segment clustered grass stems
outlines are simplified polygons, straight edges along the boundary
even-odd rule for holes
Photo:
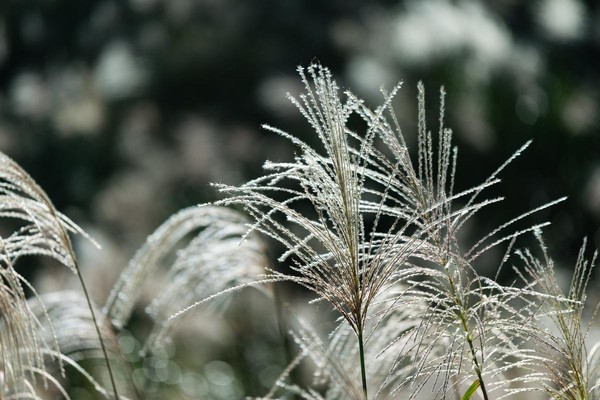
[[[386,301],[390,310],[404,308],[422,311],[419,322],[402,334],[389,338],[398,350],[390,369],[375,393],[375,398],[395,384],[392,394],[411,383],[415,397],[428,381],[441,382],[438,393],[456,392],[474,379],[471,387],[478,388],[485,400],[490,398],[489,392],[509,385],[509,381],[485,382],[513,368],[525,368],[533,361],[514,343],[532,334],[527,321],[535,311],[532,305],[519,312],[512,304],[528,290],[505,287],[480,275],[474,265],[482,254],[501,244],[509,242],[506,259],[517,237],[547,225],[543,223],[504,233],[528,216],[565,199],[559,199],[522,214],[491,231],[466,251],[460,248],[457,237],[465,222],[485,207],[500,202],[502,198],[478,199],[483,190],[499,182],[497,175],[527,147],[528,143],[518,150],[483,183],[454,194],[454,178],[458,152],[451,147],[452,132],[444,126],[444,90],[440,95],[439,133],[437,142],[426,126],[424,87],[419,83],[417,161],[413,164],[392,106],[399,85],[389,93],[383,91],[384,101],[377,109],[371,109],[350,92],[344,92],[344,101],[329,70],[319,65],[298,69],[306,91],[297,97],[288,96],[309,123],[319,139],[320,149],[314,148],[295,136],[270,126],[264,127],[290,140],[299,151],[293,162],[266,162],[265,175],[240,186],[217,185],[228,197],[217,204],[242,206],[257,221],[251,227],[281,242],[288,249],[278,260],[291,259],[293,274],[271,272],[274,279],[290,280],[306,287],[333,305],[353,332],[357,342],[363,398],[369,398],[367,357],[369,341],[376,333],[366,333],[367,323],[381,329],[387,312],[369,313],[375,300],[400,283],[405,289]],[[352,116],[358,116],[365,127],[363,134],[349,128]],[[405,368],[406,360],[414,367],[411,373]],[[465,204],[459,207],[453,206],[458,198]]]
[[[536,232],[542,254],[541,258],[535,257],[529,249],[519,250],[517,253],[525,265],[524,269],[530,278],[522,276],[525,281],[530,281],[539,287],[541,292],[550,295],[541,306],[544,313],[540,315],[544,320],[541,324],[542,328],[537,337],[540,350],[548,355],[542,366],[546,373],[537,375],[540,381],[545,383],[544,388],[553,399],[576,400],[596,399],[600,394],[600,360],[597,355],[598,343],[590,350],[587,342],[589,331],[598,311],[600,304],[593,309],[588,324],[585,323],[584,313],[587,299],[587,288],[592,276],[592,271],[598,260],[598,251],[594,252],[590,260],[585,258],[587,240],[584,241],[575,264],[574,271],[568,291],[564,293],[555,274],[554,262],[549,255],[540,232]]]
[[[50,382],[65,398],[69,398],[67,392],[49,370],[51,364],[44,363],[46,355],[55,359],[64,378],[63,363],[71,366],[93,385],[97,392],[109,398],[108,393],[93,377],[77,364],[76,359],[96,358],[98,350],[107,366],[114,397],[119,398],[108,354],[120,356],[113,327],[121,328],[126,324],[139,297],[146,279],[172,255],[175,259],[168,272],[163,290],[156,296],[147,310],[155,324],[144,346],[144,353],[155,350],[168,335],[173,322],[169,317],[199,298],[247,286],[256,286],[264,281],[256,281],[267,263],[266,252],[263,244],[256,234],[247,234],[248,219],[238,212],[222,207],[208,206],[187,208],[172,216],[152,234],[131,261],[116,283],[102,312],[95,311],[79,270],[69,237],[68,232],[80,233],[89,238],[78,226],[56,211],[42,189],[16,163],[0,153],[0,217],[25,222],[10,237],[0,239],[1,250],[0,287],[0,355],[0,383],[10,391],[0,395],[25,396],[35,395],[36,375],[41,375],[46,383]],[[83,299],[88,311],[87,316],[82,308],[82,298],[69,293],[60,293],[61,300],[54,296],[36,296],[35,301],[26,301],[24,286],[36,294],[35,290],[12,266],[23,255],[46,255],[59,260],[79,276],[84,294]],[[111,338],[108,349],[103,337]],[[97,341],[90,336],[93,331]]]
[[[44,255],[54,258],[72,270],[78,277],[81,284],[103,353],[115,399],[119,398],[108,356],[92,304],[84,281],[79,269],[69,236],[69,232],[81,234],[90,239],[78,226],[57,211],[45,193],[29,175],[17,164],[4,154],[0,154],[0,217],[22,222],[22,226],[8,237],[1,240],[5,271],[9,271],[11,276],[15,277],[9,290],[9,297],[18,302],[24,301],[22,285],[31,286],[16,274],[12,266],[17,259],[25,255]],[[30,327],[28,331],[33,342],[27,343],[18,343],[26,347],[17,347],[18,351],[31,352],[36,355],[43,351],[43,346],[32,334],[38,327]],[[4,359],[3,368],[10,371],[14,364],[21,365],[18,369],[23,369],[22,359]],[[35,370],[50,379],[43,366],[37,362],[27,366],[31,371]],[[30,320],[26,323],[31,325],[34,320],[26,309],[22,316]],[[13,324],[18,320],[4,321],[4,323]],[[25,385],[32,389],[32,384],[25,381]],[[5,285],[1,289],[8,289]]]
[[[364,355],[364,330],[369,306],[391,276],[397,264],[401,264],[412,252],[414,241],[400,244],[399,240],[414,220],[413,215],[402,212],[394,217],[394,232],[382,239],[373,234],[385,207],[396,200],[387,192],[394,189],[388,177],[395,174],[397,166],[384,158],[373,144],[378,126],[372,126],[365,137],[358,136],[347,128],[348,119],[354,112],[368,118],[379,118],[364,107],[359,100],[349,95],[345,103],[340,100],[338,87],[327,69],[313,65],[307,69],[313,83],[309,81],[303,70],[299,71],[308,92],[292,100],[316,132],[326,155],[324,155],[298,139],[275,128],[265,127],[288,138],[302,151],[294,163],[268,163],[264,166],[270,173],[240,187],[218,186],[232,196],[218,203],[224,205],[241,204],[256,220],[254,228],[280,241],[289,249],[279,260],[293,256],[295,276],[273,271],[274,278],[291,280],[312,290],[321,298],[328,300],[341,314],[355,333],[358,342],[363,392],[367,398],[367,382]],[[373,248],[386,246],[391,250],[390,257],[382,257],[373,253]],[[426,227],[415,227],[420,231],[436,229],[437,220]],[[302,204],[311,206],[312,218],[301,210]],[[277,218],[278,212],[295,228],[290,228]],[[297,183],[294,189],[281,182],[287,180]],[[280,202],[274,197],[284,193],[288,198]],[[367,188],[366,181],[369,181],[379,189]],[[366,226],[370,221],[374,227],[370,232]],[[383,108],[375,112],[380,114]]]
[[[0,398],[10,393],[5,388],[10,387],[14,393],[18,394],[20,390],[25,391],[29,381],[35,379],[34,370],[43,371],[43,348],[45,344],[41,339],[37,328],[39,322],[31,312],[27,306],[22,282],[23,278],[16,272],[9,257],[3,252],[0,270],[0,310],[2,311],[0,323],[0,353],[1,357],[0,364],[0,386],[2,390]],[[52,340],[52,348],[59,348],[55,340]],[[22,349],[29,349],[29,351],[22,351]]]

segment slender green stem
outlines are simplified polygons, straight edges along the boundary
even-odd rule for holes
[[[481,391],[485,400],[489,400],[488,397],[483,378],[481,374],[481,370],[478,362],[473,344],[473,342],[470,336],[470,334],[468,334],[467,341],[468,342],[472,358],[474,362],[474,369],[479,381]]]
[[[358,334],[359,350],[361,370],[362,386],[365,400],[368,400],[368,394],[367,385],[366,372],[364,352],[364,343],[363,339],[362,330]]]
[[[111,366],[109,360],[107,351],[105,345],[97,320],[93,307],[92,303],[78,265],[76,262],[75,266],[84,294],[92,317],[93,323],[96,329],[107,368],[110,380],[114,394],[116,400],[120,398],[119,397]]]
[[[460,308],[457,314],[461,322],[464,333],[465,332],[473,363],[474,371],[477,375],[484,400],[489,400],[488,394],[486,389],[478,359],[477,358],[476,353],[467,320],[463,312],[464,308],[463,301],[458,297],[456,286],[449,270],[446,268],[446,275],[450,284],[451,292],[456,305]]]
[[[91,300],[85,283],[82,276],[68,233],[51,201],[40,188],[41,195],[48,207],[53,217],[58,221],[61,228],[61,233],[63,241],[66,245],[66,248],[73,263],[74,268],[79,279],[92,319],[93,323],[95,327],[107,368],[114,395],[116,400],[119,400],[119,397],[116,385],[105,344],[102,336]]]

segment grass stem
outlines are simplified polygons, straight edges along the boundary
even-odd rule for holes
[[[361,370],[362,386],[365,400],[368,400],[368,394],[366,374],[366,370],[364,352],[364,342],[362,333],[362,329],[359,333],[358,337],[359,347],[359,351]]]
[[[474,364],[474,369],[479,381],[481,391],[484,398],[484,400],[489,400],[487,392],[481,372],[481,371],[478,360],[477,359],[472,339],[469,337],[467,337],[467,342],[468,342],[471,354]]]
[[[109,360],[108,355],[104,341],[100,330],[92,303],[78,265],[76,262],[75,266],[88,306],[92,317],[93,323],[96,329],[107,368],[110,380],[114,394],[116,400],[119,400],[119,397],[112,369]]]
[[[446,267],[446,274],[450,287],[452,296],[458,308],[457,315],[461,322],[463,330],[466,335],[466,339],[469,346],[470,351],[473,363],[473,368],[476,375],[477,375],[484,400],[489,400],[489,399],[481,371],[481,367],[477,358],[467,319],[463,311],[465,307],[463,302],[458,293],[456,285],[449,270]]]

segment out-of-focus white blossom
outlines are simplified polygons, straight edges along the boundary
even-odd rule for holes
[[[410,2],[407,6],[406,11],[398,16],[395,21],[393,46],[397,57],[404,62],[417,64],[443,58],[452,55],[458,56],[464,54],[470,59],[478,61],[477,68],[491,68],[494,64],[507,58],[510,54],[512,47],[512,38],[506,27],[489,13],[478,3],[467,1],[453,3],[443,0],[428,0],[419,2]]]
[[[295,77],[285,76],[271,76],[262,81],[258,89],[257,97],[259,102],[266,108],[273,112],[282,116],[288,117],[295,114],[296,108],[285,98],[287,93],[296,91],[301,88]]]
[[[582,133],[593,131],[593,128],[597,126],[598,118],[598,102],[594,94],[587,90],[579,90],[569,96],[562,110],[561,116],[566,128],[573,134],[584,134]]]
[[[363,56],[359,56],[350,60],[348,67],[348,74],[349,78],[357,88],[357,92],[368,95],[374,99],[380,99],[381,94],[379,89],[383,86],[385,88],[390,88],[397,83],[396,77],[391,68],[382,61],[376,58]]]
[[[140,59],[135,55],[127,44],[118,41],[112,43],[105,48],[101,55],[95,71],[95,79],[100,91],[103,96],[109,100],[116,100],[134,95],[139,93],[146,83],[148,77],[148,73],[144,67]]]
[[[98,134],[106,119],[106,111],[102,100],[87,69],[76,67],[70,67],[51,77],[49,86],[52,93],[53,107],[52,119],[59,133],[65,136],[76,134]]]
[[[32,118],[39,118],[46,115],[50,107],[49,100],[49,94],[45,80],[39,74],[32,72],[23,72],[12,81],[10,92],[10,102],[15,112],[19,115]]]
[[[548,37],[555,40],[564,41],[568,41],[580,38],[585,30],[585,8],[579,0],[544,0],[539,3],[537,9],[537,21],[539,25]]]

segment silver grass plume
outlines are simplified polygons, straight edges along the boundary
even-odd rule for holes
[[[155,324],[144,347],[145,352],[161,345],[175,320],[170,317],[196,301],[213,297],[232,288],[248,285],[254,285],[268,263],[264,246],[258,236],[254,233],[247,234],[248,219],[239,212],[224,207],[206,206],[185,208],[172,216],[157,229],[137,252],[115,285],[104,309],[108,317],[116,327],[122,327],[129,318],[134,306],[140,295],[145,280],[159,267],[167,262],[166,257],[176,253],[175,261],[169,264],[162,289],[146,309]],[[191,241],[184,240],[193,234]]]
[[[25,301],[23,286],[33,289],[29,283],[15,272],[13,265],[20,257],[27,255],[44,255],[54,258],[69,268],[78,276],[88,304],[88,308],[96,327],[96,331],[102,346],[104,346],[100,331],[95,322],[95,316],[85,284],[80,274],[70,238],[68,233],[78,233],[91,240],[79,227],[55,209],[52,203],[40,186],[16,163],[6,155],[0,153],[0,218],[4,218],[20,224],[10,236],[1,239],[0,253],[2,262],[3,275],[11,279],[1,286],[3,292],[2,296],[7,299],[2,305],[7,308],[0,315],[3,326],[19,324],[18,319],[5,321],[5,316],[13,315],[14,311],[9,312],[11,298],[14,305]],[[19,352],[29,352],[36,355],[34,359],[38,359],[38,353],[46,351],[32,332],[36,332],[35,321],[26,305],[19,304],[15,309],[25,310],[21,318],[31,325],[25,329],[15,332],[32,333],[31,338],[21,337],[23,347],[8,349],[6,343],[0,343],[0,350],[3,355]],[[24,361],[3,356],[2,374],[15,377],[14,367],[20,373],[27,369],[35,371],[38,375],[44,375],[46,380],[52,380],[37,361],[32,365],[11,365],[15,362]],[[108,358],[105,358],[115,398],[118,396]],[[30,381],[24,378],[26,387],[32,388]]]
[[[103,356],[98,338],[96,334],[94,324],[90,316],[85,299],[78,291],[59,291],[41,295],[36,299],[28,300],[30,309],[42,323],[42,337],[47,343],[51,343],[56,339],[61,353],[68,356],[76,361],[94,358],[102,358]],[[100,315],[98,322],[106,344],[107,351],[114,356],[120,352],[116,337],[107,320]],[[53,336],[49,336],[50,330],[50,321],[52,326]],[[99,311],[95,305],[97,313]]]
[[[87,234],[65,216],[57,211],[45,193],[37,184],[22,168],[6,155],[0,153],[0,218],[6,218],[20,221],[23,225],[11,235],[3,240],[3,247],[6,255],[14,262],[23,255],[45,255],[54,258],[71,269],[75,273],[77,273],[75,256],[68,233],[75,233],[80,234],[91,240]]]
[[[526,289],[501,286],[490,279],[478,275],[472,266],[456,264],[452,261],[441,272],[429,267],[412,266],[405,276],[408,289],[398,296],[392,308],[411,309],[421,320],[400,337],[392,339],[392,343],[400,342],[393,367],[389,373],[390,379],[396,380],[397,386],[391,393],[396,394],[401,390],[410,390],[410,398],[416,397],[428,386],[432,397],[439,398],[461,396],[471,384],[480,387],[483,398],[491,398],[492,393],[500,392],[493,398],[501,398],[502,394],[511,394],[514,385],[528,383],[531,390],[534,382],[526,382],[516,379],[535,365],[540,359],[523,344],[532,338],[537,330],[531,318],[537,311],[535,303],[523,303],[522,298],[529,293]]]
[[[484,189],[498,182],[498,174],[528,146],[529,142],[520,148],[483,183],[456,194],[453,191],[457,152],[451,149],[451,131],[444,127],[445,91],[441,91],[440,102],[439,131],[436,150],[432,135],[426,125],[424,88],[419,83],[418,110],[418,157],[415,168],[405,168],[398,178],[406,182],[408,207],[417,211],[415,224],[426,227],[434,220],[443,225],[436,229],[425,228],[425,234],[415,241],[414,235],[398,238],[397,243],[412,243],[414,248],[410,260],[397,270],[392,279],[408,288],[392,298],[391,309],[411,309],[420,315],[420,323],[405,334],[396,338],[404,343],[389,374],[390,380],[397,380],[401,374],[405,374],[405,380],[391,394],[405,387],[410,387],[410,398],[417,396],[426,385],[432,385],[435,398],[458,395],[469,386],[479,388],[485,400],[491,392],[509,389],[511,382],[508,373],[512,370],[525,370],[535,363],[534,357],[519,345],[530,337],[536,329],[528,322],[537,309],[532,305],[521,306],[520,297],[531,294],[529,288],[505,287],[478,273],[477,262],[482,253],[508,241],[508,249],[498,268],[497,277],[517,237],[542,228],[545,223],[514,230],[507,230],[526,217],[564,200],[563,198],[547,203],[520,215],[497,227],[477,241],[469,250],[464,251],[458,243],[458,233],[467,220],[487,206],[501,201],[502,198],[478,200],[479,196]],[[379,132],[398,161],[406,158],[406,151],[386,121],[375,114],[366,114],[382,127]],[[394,252],[386,246],[374,249],[374,254],[389,254]],[[384,208],[383,215],[398,216],[399,210]],[[456,207],[454,199],[463,198],[463,205]],[[389,107],[391,118],[395,121],[393,110]]]
[[[297,97],[289,96],[317,134],[322,152],[290,134],[269,126],[264,127],[290,140],[300,151],[293,162],[266,162],[265,175],[239,187],[218,185],[229,196],[219,205],[241,205],[256,221],[253,228],[281,242],[287,249],[279,261],[291,258],[294,275],[274,271],[272,277],[293,281],[311,290],[338,310],[357,338],[364,398],[367,398],[367,369],[365,365],[365,328],[373,301],[395,282],[408,287],[389,302],[392,310],[406,308],[422,313],[420,323],[403,335],[389,341],[402,340],[404,344],[388,374],[388,381],[398,381],[401,370],[406,378],[396,391],[409,384],[415,397],[428,382],[434,382],[437,398],[457,393],[472,382],[488,400],[488,393],[509,386],[510,380],[502,378],[509,368],[526,368],[533,361],[517,344],[531,334],[526,320],[536,311],[530,307],[520,310],[512,305],[527,289],[504,287],[478,273],[474,265],[481,255],[500,244],[509,243],[509,250],[519,236],[543,227],[546,223],[509,231],[524,218],[563,200],[559,199],[522,214],[492,230],[466,251],[460,248],[457,237],[465,222],[487,206],[500,202],[502,198],[478,199],[484,189],[499,182],[498,174],[528,146],[529,142],[520,148],[483,183],[454,194],[454,177],[458,152],[451,145],[452,131],[444,127],[445,92],[441,91],[438,141],[426,127],[424,88],[419,84],[418,109],[418,149],[416,163],[412,161],[392,106],[392,100],[399,86],[384,95],[384,103],[373,111],[349,91],[343,100],[329,70],[319,65],[312,65],[298,70],[307,91]],[[353,131],[347,125],[351,116],[357,116],[366,126],[364,135]],[[459,207],[454,206],[458,198],[464,203]],[[412,371],[405,370],[407,365],[415,366]],[[446,350],[437,353],[442,343]],[[381,387],[389,387],[387,380]]]
[[[39,332],[41,338],[48,347],[55,344],[59,353],[62,359],[68,360],[69,365],[73,366],[83,361],[100,360],[104,359],[104,353],[100,344],[94,323],[91,317],[85,297],[81,293],[74,291],[60,291],[41,295],[36,298],[28,300],[28,305],[33,315],[40,321]],[[119,372],[122,379],[118,380],[121,398],[125,399],[122,392],[132,392],[131,387],[128,391],[124,388],[131,382],[124,377],[129,374],[128,367],[124,364],[118,341],[110,323],[102,314],[98,308],[94,305],[100,329],[105,342],[107,353],[111,358],[113,368]],[[81,368],[75,367],[75,371],[81,373],[84,379],[88,380],[98,393],[108,398],[109,394],[103,386],[87,372],[82,372]],[[52,365],[48,365],[47,370],[52,371]]]
[[[364,329],[368,310],[374,299],[383,289],[394,272],[415,250],[417,239],[427,231],[436,232],[444,221],[431,220],[425,224],[414,224],[420,211],[411,207],[411,190],[408,186],[419,182],[405,182],[398,178],[409,166],[406,147],[403,142],[396,142],[401,158],[391,159],[377,149],[375,141],[384,126],[382,115],[392,98],[388,95],[383,106],[372,111],[350,93],[346,93],[345,100],[340,97],[339,89],[329,70],[318,65],[310,65],[307,70],[299,69],[306,91],[297,98],[289,96],[317,134],[322,150],[318,151],[290,134],[269,126],[265,128],[281,135],[297,146],[299,153],[292,163],[266,162],[266,175],[238,187],[219,185],[220,190],[230,195],[219,205],[241,205],[256,221],[253,228],[281,242],[288,250],[280,257],[280,261],[291,258],[295,274],[271,273],[274,279],[289,280],[304,286],[332,304],[348,323],[358,340],[361,368],[364,373]],[[365,135],[354,133],[348,126],[348,120],[352,115],[359,116],[367,126]],[[390,209],[396,210],[382,236],[376,237],[380,217]],[[407,229],[416,231],[413,235],[414,240],[404,241]],[[366,375],[362,374],[363,390],[366,396]]]
[[[585,258],[586,239],[581,248],[575,266],[570,286],[567,292],[563,292],[555,275],[554,262],[548,253],[540,233],[536,232],[542,254],[541,258],[536,257],[527,249],[516,251],[524,264],[528,277],[521,275],[525,281],[532,281],[539,287],[541,292],[551,295],[540,303],[542,312],[539,317],[540,329],[535,341],[538,350],[547,356],[540,358],[539,367],[529,379],[536,379],[552,399],[569,400],[591,400],[600,398],[600,342],[590,345],[588,338],[589,329],[596,316],[600,304],[594,309],[587,324],[584,315],[587,304],[587,289],[591,279],[593,268],[597,265],[598,251],[595,252],[590,260]]]
[[[26,301],[23,284],[24,280],[14,269],[7,254],[2,253],[0,271],[0,397],[36,395],[36,383],[39,378],[45,379],[49,375],[45,369],[44,356],[45,351],[58,351],[58,346],[55,340],[44,342],[40,335],[40,322],[35,314],[31,310]],[[58,361],[59,367],[62,372],[62,363]]]

